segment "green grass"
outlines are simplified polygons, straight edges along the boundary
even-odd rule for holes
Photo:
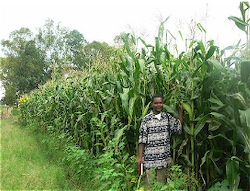
[[[0,190],[69,190],[75,190],[76,188],[73,183],[68,180],[67,174],[63,165],[55,160],[57,156],[50,151],[42,147],[38,141],[39,139],[39,135],[35,135],[34,132],[27,128],[19,127],[18,120],[17,116],[12,117],[14,118],[3,120],[1,122],[0,134],[1,144],[1,169]],[[48,158],[49,154],[53,157]]]

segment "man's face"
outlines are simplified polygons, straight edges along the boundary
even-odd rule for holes
[[[163,101],[161,97],[155,97],[152,103],[153,112],[156,114],[158,114],[162,111],[163,107]]]

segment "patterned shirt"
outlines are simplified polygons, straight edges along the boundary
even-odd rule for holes
[[[176,133],[180,134],[182,130],[180,120],[175,118],[168,113],[161,112],[161,118],[160,120],[156,118],[154,113],[152,111],[143,118],[140,129],[139,142],[145,144],[143,155],[143,161],[144,171],[152,168],[156,168],[161,169],[159,168],[167,167],[170,163],[171,156],[170,145],[170,138],[172,134]]]

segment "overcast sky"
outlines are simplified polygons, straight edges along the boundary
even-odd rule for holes
[[[45,20],[49,18],[55,21],[56,23],[61,22],[62,26],[67,27],[71,30],[75,29],[82,33],[86,40],[91,43],[94,40],[107,43],[112,44],[114,37],[124,31],[131,32],[131,29],[138,34],[142,34],[149,39],[153,39],[156,34],[160,20],[170,17],[166,24],[168,29],[172,31],[180,30],[185,32],[185,28],[192,19],[201,23],[207,31],[207,40],[214,39],[217,45],[224,47],[237,43],[240,38],[244,38],[244,34],[236,28],[233,22],[228,20],[228,16],[240,16],[239,5],[240,1],[232,0],[150,0],[2,0],[0,4],[0,40],[4,39],[8,39],[9,34],[13,31],[25,27],[31,29],[35,34],[37,28],[41,27],[45,24]],[[0,56],[3,56],[2,52],[0,50]]]
[[[239,39],[239,36],[232,36],[232,31],[238,31],[234,34],[239,34],[238,29],[234,26],[233,22],[228,20],[227,17],[233,15],[240,15],[239,6],[239,1],[231,0],[167,0],[7,0],[1,1],[0,12],[0,39],[7,39],[10,33],[23,27],[29,28],[34,32],[39,27],[43,26],[47,18],[53,19],[56,23],[61,22],[62,26],[68,27],[73,30],[75,29],[82,33],[87,41],[91,42],[95,40],[112,44],[115,36],[124,31],[129,31],[131,28],[138,33],[142,32],[148,36],[154,37],[161,18],[165,19],[170,16],[169,20],[167,23],[169,30],[180,27],[180,21],[184,25],[190,22],[191,19],[201,22],[206,29],[208,35],[219,43],[223,42],[234,42]]]

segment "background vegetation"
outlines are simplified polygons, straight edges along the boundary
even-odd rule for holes
[[[61,28],[57,28],[56,32],[64,31],[65,36],[55,35],[56,39],[62,36],[62,41],[56,41],[53,37],[49,23],[37,36],[37,42],[41,43],[39,50],[35,51],[34,43],[26,40],[24,44],[33,46],[33,53],[41,52],[42,64],[47,64],[47,68],[43,66],[43,77],[47,79],[26,88],[11,80],[11,70],[5,70],[5,84],[11,84],[18,96],[23,95],[20,99],[19,105],[22,123],[36,127],[38,132],[49,134],[51,138],[66,142],[68,153],[61,159],[68,162],[73,175],[83,181],[88,182],[93,190],[134,190],[139,188],[143,183],[136,173],[136,164],[139,128],[141,119],[148,112],[150,105],[150,97],[157,92],[165,96],[165,109],[173,115],[177,115],[176,107],[180,101],[185,109],[184,118],[183,135],[173,138],[172,146],[173,154],[173,166],[167,185],[154,184],[152,189],[158,190],[162,189],[175,190],[173,189],[194,190],[210,189],[214,190],[222,188],[229,190],[249,189],[250,181],[250,67],[248,43],[229,47],[221,50],[213,40],[201,40],[193,39],[187,44],[185,52],[179,53],[176,45],[174,50],[169,44],[169,39],[174,37],[165,27],[165,21],[160,24],[154,44],[149,44],[142,39],[131,34],[124,34],[120,36],[123,41],[124,47],[115,48],[98,42],[86,45],[83,37],[77,32],[68,33]],[[27,54],[14,54],[10,45],[15,42],[22,42],[22,37],[2,42],[9,51],[3,65],[5,69],[18,63],[25,59]],[[241,2],[240,7],[242,18],[232,16],[228,18],[233,20],[238,27],[248,35],[249,27],[249,20],[245,17],[250,5],[246,2]],[[45,84],[28,94],[23,94],[43,83]],[[65,49],[60,43],[71,44],[71,49]],[[204,28],[198,23],[201,33],[206,33]],[[80,39],[77,44],[73,39],[76,35]],[[45,77],[47,73],[53,79],[45,82],[49,77]],[[39,62],[35,59],[31,65]],[[66,38],[70,33],[72,38]],[[103,45],[103,49],[96,50]],[[24,77],[27,83],[28,78]],[[21,29],[18,33],[22,34]]]

